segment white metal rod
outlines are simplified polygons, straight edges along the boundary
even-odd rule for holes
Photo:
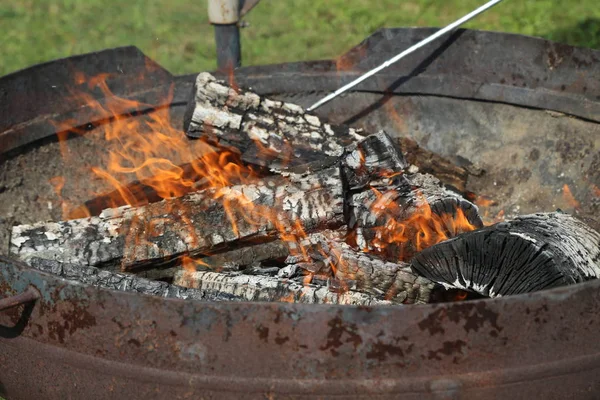
[[[307,109],[307,111],[311,111],[317,108],[350,89],[360,83],[403,58],[440,37],[453,30],[504,0],[492,0],[475,10],[423,40],[414,45],[375,68],[369,71],[358,78],[318,101]]]

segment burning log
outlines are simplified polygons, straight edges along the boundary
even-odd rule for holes
[[[468,232],[424,250],[412,260],[413,269],[418,273],[448,288],[459,288],[492,297],[524,293],[581,282],[600,277],[600,234],[581,221],[567,214],[558,212],[534,214],[518,217],[511,221],[499,223],[473,232]]]
[[[483,226],[477,207],[470,202],[443,187],[437,178],[427,174],[414,174],[406,178],[412,186],[407,188],[404,180],[386,187],[382,186],[351,194],[348,201],[349,213],[348,227],[352,230],[358,247],[375,253],[390,261],[410,260],[415,253],[431,245],[463,232],[475,229]]]
[[[322,304],[370,305],[383,304],[395,304],[393,300],[389,301],[370,295],[350,290],[342,293],[333,292],[327,286],[307,285],[291,280],[263,276],[226,274],[207,271],[200,271],[190,272],[182,270],[175,275],[174,283],[177,285],[218,294],[223,297],[230,296],[235,299],[241,299],[247,301],[282,301],[299,303]]]
[[[193,97],[188,104],[188,109],[184,118],[184,128],[188,136],[195,138],[203,138],[225,147],[230,147],[241,153],[243,161],[277,170],[318,160],[325,156],[341,157],[344,147],[364,138],[357,130],[341,126],[337,127],[321,122],[318,117],[307,113],[298,105],[262,98],[251,92],[231,88],[224,82],[218,81],[209,73],[202,73],[197,76],[193,92]]]
[[[207,190],[137,208],[106,209],[100,216],[66,221],[17,226],[13,228],[11,240],[11,251],[25,261],[32,256],[69,263],[114,268],[120,265],[122,270],[135,270],[150,265],[154,267],[185,254],[193,255],[210,254],[228,246],[234,247],[243,242],[263,238],[266,242],[283,231],[294,231],[298,226],[307,231],[329,227],[337,228],[343,224],[343,191],[339,168],[335,167],[316,172],[306,176],[292,173],[263,180],[251,185],[243,185]]]

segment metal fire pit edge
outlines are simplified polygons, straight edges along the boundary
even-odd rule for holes
[[[600,281],[512,297],[431,305],[396,307],[362,307],[276,303],[209,303],[161,298],[89,287],[37,271],[15,260],[0,258],[0,296],[7,297],[34,288],[41,297],[35,302],[0,312],[0,395],[8,399],[121,398],[142,399],[165,398],[317,398],[496,399],[567,398],[596,399],[600,394]],[[564,87],[568,101],[559,101],[560,81],[572,79],[567,75],[551,75],[558,91],[542,91],[527,100],[517,95],[542,76],[540,71],[525,71],[515,84],[492,83],[493,71],[483,68],[487,83],[437,87],[442,96],[494,101],[495,93],[480,88],[506,86],[496,101],[536,108],[551,109],[594,121],[598,101],[579,83]],[[247,67],[240,83],[250,82],[260,92],[292,91],[290,77],[297,73],[325,92],[357,72],[339,73],[335,62],[325,61],[270,67]],[[416,73],[405,85],[388,87],[403,74],[394,70],[362,90],[369,91],[386,86],[388,92],[425,93],[435,90],[436,74],[445,72],[428,69],[426,73]],[[581,52],[587,61],[598,54],[526,37],[527,45],[557,52],[558,57],[548,55],[558,69],[566,53]],[[520,40],[522,36],[463,31],[455,33],[464,40],[494,41],[501,35],[505,41]],[[426,29],[395,30],[410,42],[428,33]],[[51,129],[35,121],[37,141]],[[347,54],[360,55],[371,38]],[[188,78],[179,78],[183,91],[190,89]],[[374,35],[391,35],[387,30]],[[377,46],[391,46],[387,40]]]

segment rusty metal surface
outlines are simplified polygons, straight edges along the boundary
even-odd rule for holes
[[[90,116],[99,109],[84,102],[98,101],[98,106],[104,106],[110,101],[100,89],[89,85],[90,78],[95,78],[98,83],[103,78],[109,90],[117,96],[130,100],[141,102],[133,111],[143,112],[149,109],[151,103],[154,107],[167,105],[169,85],[173,82],[173,75],[148,58],[137,48],[131,46],[101,51],[40,64],[8,75],[0,78],[0,152],[4,152],[55,134],[57,128],[51,121],[60,122],[63,129],[84,125],[90,121]]]
[[[361,308],[327,305],[315,306],[281,303],[207,303],[173,300],[101,290],[75,285],[3,259],[0,265],[0,287],[3,293],[21,291],[33,284],[42,296],[32,309],[0,314],[0,363],[6,367],[0,370],[0,386],[9,399],[34,399],[42,391],[44,398],[62,399],[85,394],[85,398],[110,398],[117,394],[131,398],[293,398],[319,396],[337,396],[359,398],[439,398],[498,398],[509,396],[514,399],[547,398],[597,398],[600,388],[600,342],[596,339],[600,324],[600,281],[522,296],[426,306]]]
[[[28,287],[25,291],[16,295],[1,299],[0,300],[0,311],[15,307],[35,301],[39,298],[39,294],[36,289],[32,287]]]

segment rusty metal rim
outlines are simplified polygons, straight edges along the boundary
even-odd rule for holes
[[[242,378],[217,375],[203,375],[165,370],[137,365],[133,369],[131,364],[95,357],[56,346],[47,345],[25,337],[21,337],[6,341],[2,340],[5,345],[21,349],[35,349],[29,357],[36,358],[53,359],[60,363],[66,363],[77,368],[151,383],[154,382],[171,386],[186,386],[226,392],[242,392],[263,393],[268,390],[281,393],[333,395],[348,392],[360,391],[375,394],[400,393],[444,392],[459,385],[461,389],[478,388],[497,388],[501,386],[522,383],[575,374],[581,371],[589,371],[600,368],[600,353],[563,360],[521,367],[492,370],[454,375],[439,375],[434,378],[430,377],[387,379],[284,379],[265,377]],[[236,390],[227,389],[235,385]]]

